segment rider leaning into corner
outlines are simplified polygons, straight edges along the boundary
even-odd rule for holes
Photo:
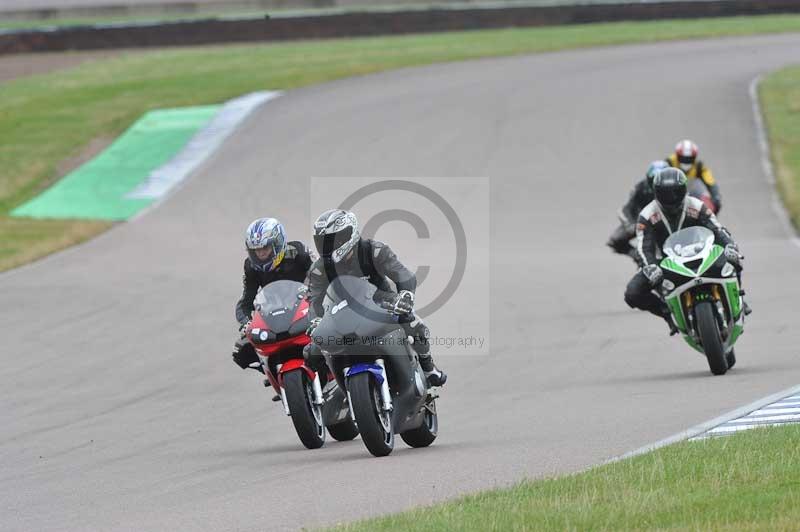
[[[339,209],[331,209],[320,215],[314,225],[314,242],[320,257],[311,267],[307,278],[311,323],[308,334],[313,336],[313,330],[319,323],[324,313],[323,302],[328,285],[339,275],[350,275],[364,278],[377,287],[376,297],[389,302],[405,330],[406,334],[414,339],[413,345],[430,386],[443,386],[448,376],[435,366],[430,351],[429,341],[430,333],[428,328],[413,312],[414,297],[417,281],[415,275],[401,263],[388,245],[375,240],[361,238],[357,218],[353,213]],[[306,347],[305,353],[312,367],[318,367],[323,359],[318,347],[313,343]],[[392,290],[389,279],[395,284],[396,291]]]
[[[250,343],[243,337],[254,308],[254,300],[259,289],[275,281],[290,280],[303,283],[314,258],[300,241],[287,241],[285,227],[275,218],[259,218],[250,224],[245,233],[245,245],[248,255],[244,262],[243,292],[235,308],[236,318],[239,324],[240,338],[235,344],[232,356],[235,363],[243,369],[248,368],[250,364],[259,362],[258,356]]]
[[[619,212],[621,224],[610,237],[607,244],[614,252],[625,255],[632,254],[634,259],[638,262],[638,253],[631,249],[630,242],[636,235],[636,221],[641,210],[654,200],[653,181],[657,172],[669,166],[663,159],[651,163],[646,172],[645,177],[638,181],[631,192],[628,200]]]
[[[686,139],[677,143],[674,153],[667,157],[664,161],[671,167],[680,169],[686,176],[689,180],[700,179],[705,185],[710,195],[714,213],[719,214],[721,207],[721,194],[719,188],[711,171],[698,157],[699,150],[697,145],[693,141]]]
[[[672,233],[684,228],[696,226],[706,227],[714,233],[716,243],[725,247],[724,253],[726,258],[737,269],[737,274],[741,277],[742,257],[730,233],[717,221],[716,217],[702,201],[687,195],[687,177],[680,169],[669,168],[659,172],[655,178],[653,187],[655,199],[643,209],[639,216],[636,229],[638,250],[643,266],[629,282],[625,292],[625,301],[630,307],[647,311],[666,320],[672,336],[678,332],[672,320],[670,311],[666,303],[651,291],[658,288],[663,280],[663,272],[658,264],[663,244]],[[749,306],[744,302],[744,312],[750,314]]]

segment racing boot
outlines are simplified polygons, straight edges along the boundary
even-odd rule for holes
[[[424,355],[419,355],[420,365],[426,377],[429,387],[442,386],[446,383],[447,378],[447,374],[434,365],[431,354],[426,354]]]
[[[673,336],[679,333],[679,331],[672,318],[672,314],[668,307],[665,304],[662,310],[661,315],[668,325],[669,329],[669,335]]]
[[[739,293],[742,298],[742,302],[743,304],[742,309],[746,317],[752,313],[752,309],[744,298],[746,294],[745,290],[742,287],[742,273],[741,269],[737,269],[737,278],[739,283],[740,289]]]
[[[726,356],[726,360],[728,365],[728,369],[729,369],[733,368],[736,363],[736,359],[734,350],[732,348],[729,353]]]
[[[272,398],[271,400],[274,402],[278,402],[282,400],[281,396],[279,394],[275,394]],[[271,384],[269,380],[268,379],[264,379],[262,385],[266,388],[271,388]]]

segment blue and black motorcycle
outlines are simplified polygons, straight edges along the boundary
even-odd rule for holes
[[[411,447],[427,447],[437,438],[438,420],[435,401],[437,396],[429,389],[417,355],[399,322],[399,317],[390,310],[387,303],[376,300],[376,287],[364,279],[350,276],[340,276],[329,285],[324,302],[325,315],[314,332],[314,340],[321,349],[339,385],[347,391],[350,406],[365,446],[374,456],[386,456],[392,452],[396,433]]]

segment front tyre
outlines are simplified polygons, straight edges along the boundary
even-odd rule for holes
[[[292,421],[298,436],[305,447],[309,449],[316,449],[322,447],[325,441],[325,428],[322,421],[322,412],[320,406],[313,404],[313,386],[305,371],[299,369],[284,374],[283,383]]]
[[[401,437],[405,443],[411,447],[416,448],[426,447],[432,444],[436,438],[438,433],[438,416],[436,409],[435,400],[432,400],[423,407],[425,410],[423,424],[418,428],[406,431],[401,433]]]
[[[713,303],[709,301],[704,301],[696,305],[695,310],[695,314],[699,336],[705,352],[710,370],[715,375],[722,375],[726,373],[728,366],[726,359],[717,321],[716,321]]]
[[[394,436],[391,412],[384,412],[381,407],[380,392],[379,386],[372,374],[367,372],[356,374],[348,379],[348,389],[351,399],[351,408],[363,442],[371,454],[375,456],[387,456],[392,452],[394,444]]]

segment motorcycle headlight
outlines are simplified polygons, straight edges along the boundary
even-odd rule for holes
[[[721,275],[724,277],[728,277],[732,275],[735,271],[735,269],[732,264],[728,263],[726,263],[723,267],[721,271]]]
[[[671,291],[675,289],[675,286],[673,282],[669,280],[665,280],[662,282],[662,286],[665,291]]]

